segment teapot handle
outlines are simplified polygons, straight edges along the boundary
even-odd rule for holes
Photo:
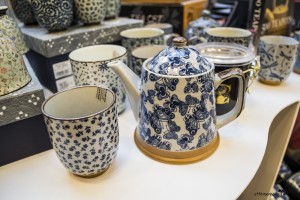
[[[228,69],[215,74],[215,85],[214,83],[215,88],[218,88],[223,81],[233,78],[237,78],[238,80],[238,96],[237,101],[235,106],[232,110],[225,114],[221,115],[217,115],[216,119],[217,123],[216,126],[218,130],[220,128],[237,118],[240,114],[243,108],[245,92],[245,78],[242,70],[238,68],[234,68],[232,69]]]

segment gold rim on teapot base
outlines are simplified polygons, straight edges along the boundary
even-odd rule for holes
[[[281,84],[281,82],[274,82],[266,80],[260,79],[259,77],[259,81],[262,83],[269,85],[276,86]]]
[[[217,136],[207,145],[198,149],[190,151],[182,152],[172,152],[155,148],[151,146],[141,139],[138,133],[137,129],[135,129],[134,138],[136,144],[140,151],[147,156],[153,159],[164,163],[175,164],[187,164],[196,162],[204,159],[208,157],[214,153],[217,148],[219,144],[220,138],[219,140],[219,135],[217,132]]]

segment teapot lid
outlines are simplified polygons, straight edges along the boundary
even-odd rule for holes
[[[189,26],[193,27],[204,28],[202,29],[209,27],[218,27],[221,25],[218,22],[210,17],[211,14],[209,10],[203,10],[202,15],[201,17],[195,20],[190,22],[189,25]]]
[[[185,38],[181,37],[177,37],[173,39],[173,45],[168,47],[160,52],[159,54],[155,56],[149,61],[147,66],[149,70],[155,73],[163,75],[178,76],[188,76],[201,74],[209,71],[214,68],[214,64],[213,64],[205,58],[195,49],[191,47],[186,46],[187,42]]]
[[[6,14],[6,13],[8,9],[8,7],[6,6],[0,6],[0,15]]]

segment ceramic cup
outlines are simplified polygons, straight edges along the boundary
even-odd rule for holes
[[[290,37],[280,36],[275,36],[270,35],[266,36],[262,36],[260,39],[258,52],[260,57],[261,69],[258,75],[259,81],[271,85],[279,85],[288,78],[293,68],[295,62],[296,56],[297,48],[299,44],[296,40]]]
[[[13,42],[14,43],[17,50],[20,54],[24,54],[29,50],[24,40],[23,35],[20,30],[18,25],[14,19],[6,14],[6,12],[8,8],[7,6],[0,6],[0,30],[5,36],[10,38]]]
[[[47,128],[54,151],[64,166],[73,174],[84,177],[94,177],[100,175],[106,171],[112,163],[116,156],[118,148],[119,138],[119,132],[117,116],[116,101],[115,95],[110,89],[94,86],[83,86],[57,93],[45,100],[42,106],[42,110]]]
[[[73,0],[32,0],[32,6],[34,13],[39,25],[46,28],[49,32],[51,32],[62,31],[66,29],[71,25],[73,18]]]
[[[296,57],[296,61],[294,65],[293,71],[296,73],[300,74],[300,46],[298,46],[298,52]],[[300,30],[295,32],[294,33],[294,37],[300,44]]]
[[[172,24],[166,23],[151,23],[153,24],[148,24],[144,26],[147,28],[158,28],[162,30],[163,30],[165,35],[172,34],[173,32],[173,28]]]
[[[148,45],[150,46],[145,46],[139,47],[133,50],[132,53],[131,61],[132,63],[132,70],[139,76],[141,75],[141,71],[143,63],[143,62],[149,58],[154,56],[158,54],[161,50],[165,49],[166,46],[164,45]]]
[[[149,45],[163,45],[164,43],[164,31],[160,29],[156,28],[132,28],[134,29],[129,29],[121,32],[120,34],[122,38],[122,46],[126,48],[128,51],[128,64],[131,69],[132,64],[131,63],[131,54],[132,50],[138,47]]]
[[[69,54],[69,57],[73,71],[75,79],[76,85],[96,85],[109,88],[116,93],[117,98],[116,102],[119,114],[125,109],[125,97],[126,99],[125,91],[121,82],[116,74],[112,70],[107,67],[107,63],[114,61],[122,61],[127,63],[127,52],[125,48],[120,46],[114,45],[95,45],[81,48],[74,51]]]
[[[10,0],[12,8],[14,12],[14,13],[18,19],[26,25],[35,24],[37,24],[31,4],[31,0]]]
[[[105,19],[109,19],[116,18],[119,16],[121,6],[120,1],[121,0],[106,0],[106,10]]]
[[[249,47],[251,43],[251,41],[252,35],[250,31],[243,29],[239,28],[225,27],[216,27],[212,28],[209,28],[205,29],[205,33],[204,33],[206,41],[209,42],[219,42],[230,43],[234,43],[242,45],[246,47]]]
[[[31,80],[31,78],[28,72],[24,62],[22,56],[17,50],[14,43],[10,38],[5,35],[0,31],[0,87],[0,96],[9,94],[10,93],[20,89],[21,88],[27,85]]]
[[[82,22],[87,25],[90,24],[99,24],[104,20],[106,13],[106,0],[74,0],[75,5],[75,9],[78,19]]]

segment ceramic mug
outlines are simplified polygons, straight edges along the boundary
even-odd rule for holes
[[[294,65],[293,71],[296,73],[300,74],[300,46],[298,46],[298,52],[296,57],[296,61]],[[294,37],[300,44],[300,31],[296,31],[295,33],[294,31]]]
[[[125,48],[117,45],[95,45],[81,48],[73,51],[69,54],[69,58],[72,67],[76,85],[96,85],[109,88],[116,93],[117,98],[116,102],[119,114],[125,109],[125,100],[126,96],[125,91],[121,82],[116,74],[112,70],[107,67],[107,63],[120,60],[127,63],[127,52]]]
[[[147,59],[156,55],[167,46],[163,45],[148,45],[150,46],[145,46],[139,47],[133,50],[132,53],[131,59],[132,65],[132,70],[139,76],[141,75],[141,71],[143,63]]]
[[[42,106],[42,110],[47,128],[54,151],[64,166],[73,174],[84,177],[94,177],[100,175],[106,171],[112,163],[116,156],[118,148],[119,138],[119,132],[117,116],[116,99],[114,92],[108,89],[95,86],[83,86],[74,88],[57,93],[45,100]]]
[[[117,18],[119,15],[121,7],[120,0],[106,0],[106,10],[105,19]]]
[[[49,32],[53,32],[60,31],[67,29],[71,24],[73,19],[73,0],[32,0],[31,2],[34,13],[39,25],[46,28]]]
[[[156,28],[134,28],[132,29],[125,30],[120,33],[120,34],[122,38],[122,46],[125,47],[128,51],[128,64],[130,68],[132,66],[131,61],[131,54],[132,50],[138,47],[150,45],[163,45],[164,43],[164,31],[160,29]]]
[[[252,33],[248,30],[243,29],[239,28],[225,27],[215,27],[211,28],[208,28],[204,30],[205,40],[208,42],[219,42],[230,43],[234,43],[242,45],[246,47],[249,47],[251,43],[252,35]]]
[[[80,21],[87,25],[88,24],[100,24],[104,20],[106,13],[106,0],[74,0],[74,3],[76,15]]]
[[[14,42],[0,31],[0,87],[0,96],[9,94],[10,93],[20,89],[21,88],[27,85],[31,80],[31,78],[28,72],[24,62],[22,56],[18,51],[15,46]]]
[[[20,54],[24,54],[29,50],[24,40],[23,35],[20,30],[18,25],[14,19],[6,14],[6,12],[8,8],[7,6],[0,6],[0,30],[5,36],[10,38],[13,42],[14,43],[17,50]]]
[[[31,4],[31,0],[10,0],[12,8],[14,12],[14,13],[18,19],[26,25],[35,24],[37,24]]]
[[[295,61],[296,57],[297,49],[299,42],[294,39],[290,37],[282,36],[276,36],[269,35],[260,37],[259,46],[258,52],[260,57],[261,69],[258,75],[259,81],[266,84],[273,85],[279,85],[288,78],[293,68]]]

